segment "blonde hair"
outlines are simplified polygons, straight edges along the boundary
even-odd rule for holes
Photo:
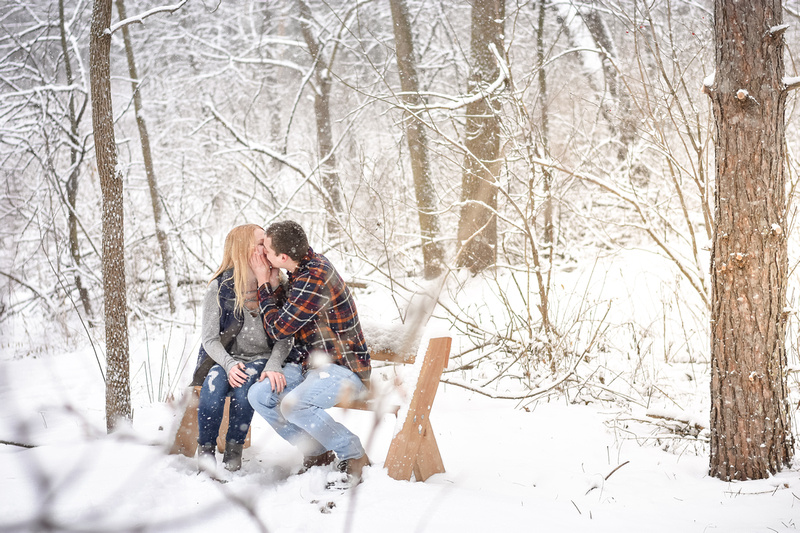
[[[255,246],[255,230],[264,230],[260,226],[253,224],[245,224],[233,228],[226,236],[222,263],[212,277],[210,283],[228,269],[233,268],[234,291],[236,296],[235,305],[235,311],[240,313],[244,311],[245,303],[245,295],[249,271],[249,259]]]

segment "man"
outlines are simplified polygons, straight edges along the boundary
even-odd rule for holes
[[[282,437],[302,450],[305,456],[302,472],[312,467],[330,464],[338,457],[338,468],[352,485],[360,483],[363,467],[370,464],[359,438],[324,411],[348,395],[361,395],[365,393],[371,370],[370,359],[352,295],[342,279],[328,259],[312,250],[301,226],[292,220],[270,224],[265,233],[264,252],[255,249],[249,263],[257,278],[259,305],[267,335],[276,341],[293,336],[295,345],[281,371],[264,371],[259,382],[251,387],[248,398],[255,411],[265,418]],[[287,269],[289,280],[288,288],[280,284],[280,271]]]

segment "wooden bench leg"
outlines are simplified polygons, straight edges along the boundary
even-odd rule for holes
[[[182,454],[188,457],[194,457],[198,446],[197,438],[199,433],[198,422],[198,411],[200,392],[201,386],[194,386],[189,393],[189,401],[186,407],[179,427],[176,433],[174,441],[170,449],[169,454]],[[227,396],[222,421],[217,439],[217,447],[220,452],[224,453],[227,431],[229,423],[229,419],[230,397]],[[249,429],[247,435],[244,445],[245,449],[251,445],[251,429]]]
[[[423,481],[435,473],[445,472],[438,446],[434,437],[429,417],[442,372],[447,365],[452,341],[449,337],[430,339],[426,354],[405,420],[401,429],[391,442],[385,465],[387,467],[389,476],[398,480],[409,480],[413,472],[419,481]]]
[[[184,412],[180,425],[176,433],[174,442],[168,454],[182,454],[188,457],[194,457],[198,445],[197,441],[198,433],[198,417],[197,412],[199,404],[199,399],[200,387],[193,387],[189,394],[189,400]]]
[[[445,469],[443,463],[440,453],[429,419],[424,422],[422,433],[423,433],[413,470],[415,479],[419,481],[425,481],[431,476],[438,473],[444,473]]]
[[[229,423],[229,415],[231,398],[228,396],[225,401],[225,406],[222,421],[221,421],[219,433],[217,437],[217,448],[220,453],[224,453],[226,445],[226,440]],[[251,428],[248,428],[248,431],[243,448],[248,448],[251,444]]]

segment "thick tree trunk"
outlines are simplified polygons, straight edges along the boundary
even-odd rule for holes
[[[135,114],[140,137],[143,159],[148,185],[155,226],[155,232],[159,247],[162,261],[169,304],[170,312],[175,315],[177,308],[177,284],[172,266],[171,252],[166,232],[163,227],[163,216],[160,196],[157,185],[146,123],[142,110],[141,92],[139,86],[139,79],[134,57],[128,26],[122,26],[122,31],[132,87]],[[123,0],[116,0],[117,9],[121,20],[127,19]]]
[[[497,179],[501,166],[499,155],[500,129],[497,115],[500,105],[496,95],[489,94],[466,106],[465,146],[467,150],[462,181],[462,203],[457,237],[461,248],[456,261],[457,266],[467,267],[473,272],[479,272],[496,262],[497,220],[495,213],[497,206]],[[489,45],[494,44],[499,54],[503,52],[504,0],[473,0],[471,22],[471,49],[472,71],[468,84],[469,92],[479,91],[497,79],[499,71],[497,60]]]
[[[421,121],[408,112],[405,122],[420,225],[425,278],[429,279],[437,277],[442,272],[443,252],[441,246],[436,240],[439,233],[439,224],[436,209],[435,192],[431,178],[425,130]],[[403,100],[409,107],[423,103],[419,93],[419,84],[414,53],[412,32],[405,0],[390,0],[390,4],[394,29],[396,54]]]
[[[68,207],[68,225],[70,254],[75,265],[76,272],[74,278],[79,297],[88,321],[92,324],[93,312],[88,292],[84,286],[81,274],[82,260],[78,238],[78,222],[76,213],[79,178],[80,171],[79,162],[83,155],[79,150],[80,143],[78,137],[78,131],[79,119],[76,113],[74,94],[70,92],[68,106],[68,115],[70,130],[70,173],[66,183],[66,192]],[[71,85],[75,82],[72,71],[69,47],[67,41],[66,27],[64,11],[64,0],[59,0],[59,17],[61,44],[67,81],[67,85]]]
[[[749,2],[715,1],[716,72],[714,85],[709,89],[716,123],[716,156],[715,227],[711,265],[712,285],[711,348],[711,431],[710,474],[725,480],[763,479],[791,462],[793,451],[784,369],[786,364],[784,311],[787,279],[786,204],[784,169],[784,124],[783,47],[781,33],[769,31],[782,22],[782,0],[753,0]]]
[[[102,262],[105,314],[106,356],[107,360],[106,381],[106,417],[108,432],[112,431],[121,419],[131,419],[131,412],[126,292],[124,261],[124,226],[122,176],[117,171],[117,163],[110,81],[110,48],[111,36],[107,31],[110,27],[112,0],[95,0],[92,15],[89,52],[93,129],[98,172],[102,191],[102,230],[103,234],[102,253]]]
[[[329,234],[335,235],[339,233],[339,228],[337,219],[344,210],[336,159],[333,149],[333,139],[330,116],[330,97],[331,77],[325,59],[322,55],[322,48],[313,32],[311,25],[311,12],[305,0],[298,0],[300,15],[300,23],[303,36],[312,58],[315,73],[314,94],[314,107],[316,120],[319,167],[324,202],[329,215],[327,227]]]

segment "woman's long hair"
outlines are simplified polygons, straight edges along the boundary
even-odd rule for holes
[[[221,264],[211,279],[209,283],[218,277],[226,270],[233,268],[234,291],[236,296],[235,311],[240,313],[244,312],[245,302],[245,296],[249,271],[249,258],[255,246],[255,239],[254,234],[255,230],[263,230],[260,226],[253,224],[246,224],[235,227],[230,231],[225,240],[223,259]]]

